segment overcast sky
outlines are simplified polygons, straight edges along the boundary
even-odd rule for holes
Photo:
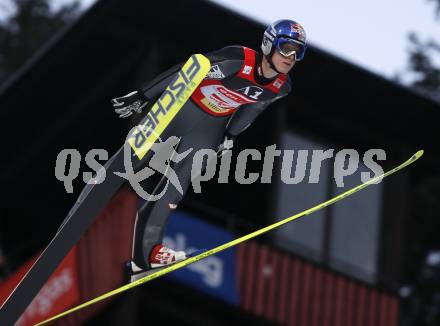
[[[422,0],[371,0],[367,1],[351,0],[305,0],[301,1],[291,0],[211,0],[264,23],[269,23],[278,19],[286,18],[293,19],[301,23],[305,28],[308,38],[312,44],[376,73],[388,77],[392,77],[396,71],[401,71],[406,67],[408,42],[406,34],[411,31],[417,31],[422,38],[435,37],[439,41],[440,33],[440,20],[436,22],[434,12],[434,1]]]

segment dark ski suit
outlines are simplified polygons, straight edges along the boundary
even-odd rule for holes
[[[268,105],[288,94],[291,89],[291,83],[288,75],[280,74],[269,80],[259,74],[261,55],[253,50],[240,46],[231,46],[206,54],[211,63],[211,70],[181,110],[168,127],[161,138],[166,139],[170,136],[178,136],[180,140],[176,151],[181,153],[192,147],[192,151],[185,159],[171,166],[178,176],[184,195],[191,182],[191,172],[193,155],[200,149],[211,149],[216,150],[225,135],[232,138],[238,135],[249,126]],[[153,247],[162,242],[165,227],[169,216],[172,211],[168,204],[178,204],[184,196],[170,183],[165,193],[159,200],[147,202],[139,209],[134,232],[133,260],[140,267],[148,269],[148,257]],[[182,66],[178,65],[160,75],[139,90],[151,101],[158,97],[165,89]],[[165,181],[163,177],[157,188],[158,190]]]

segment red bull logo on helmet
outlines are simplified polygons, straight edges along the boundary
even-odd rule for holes
[[[291,31],[294,33],[298,34],[298,40],[305,42],[306,37],[305,32],[303,28],[300,24],[296,23],[292,23],[291,26]]]

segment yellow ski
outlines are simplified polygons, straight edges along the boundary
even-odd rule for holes
[[[363,189],[372,184],[379,182],[384,178],[398,171],[403,169],[418,160],[423,154],[423,150],[419,150],[409,159],[400,165],[385,173],[376,177],[326,201],[313,207],[287,218],[251,233],[214,248],[175,264],[152,273],[132,283],[125,285],[68,310],[37,324],[37,325],[43,325],[72,313],[123,292],[160,277],[171,272],[179,269],[229,248],[267,232],[299,218],[310,214],[335,203]]]
[[[200,54],[193,54],[178,72],[162,94],[142,120],[140,124],[128,137],[127,141],[130,147],[124,145],[110,159],[105,165],[107,177],[101,180],[101,184],[87,184],[55,235],[40,256],[0,308],[0,325],[14,325],[35,297],[65,256],[80,238],[102,209],[126,181],[115,172],[124,170],[125,147],[134,153],[131,161],[133,168],[142,168],[145,164],[146,156],[152,146],[180,111],[193,92],[204,78],[211,68],[209,59]]]

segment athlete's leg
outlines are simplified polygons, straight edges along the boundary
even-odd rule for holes
[[[185,159],[178,163],[171,166],[178,177],[181,186],[182,194],[172,184],[168,182],[167,189],[161,198],[154,202],[146,202],[139,211],[135,235],[136,237],[134,245],[133,258],[136,264],[143,268],[150,268],[146,261],[149,257],[154,247],[162,243],[165,227],[169,216],[179,203],[190,186],[193,157],[199,149],[208,148],[216,149],[223,134],[225,125],[227,121],[227,118],[209,117],[196,128],[182,138],[178,148],[179,154],[192,148],[191,152]],[[162,187],[167,186],[163,184]]]

